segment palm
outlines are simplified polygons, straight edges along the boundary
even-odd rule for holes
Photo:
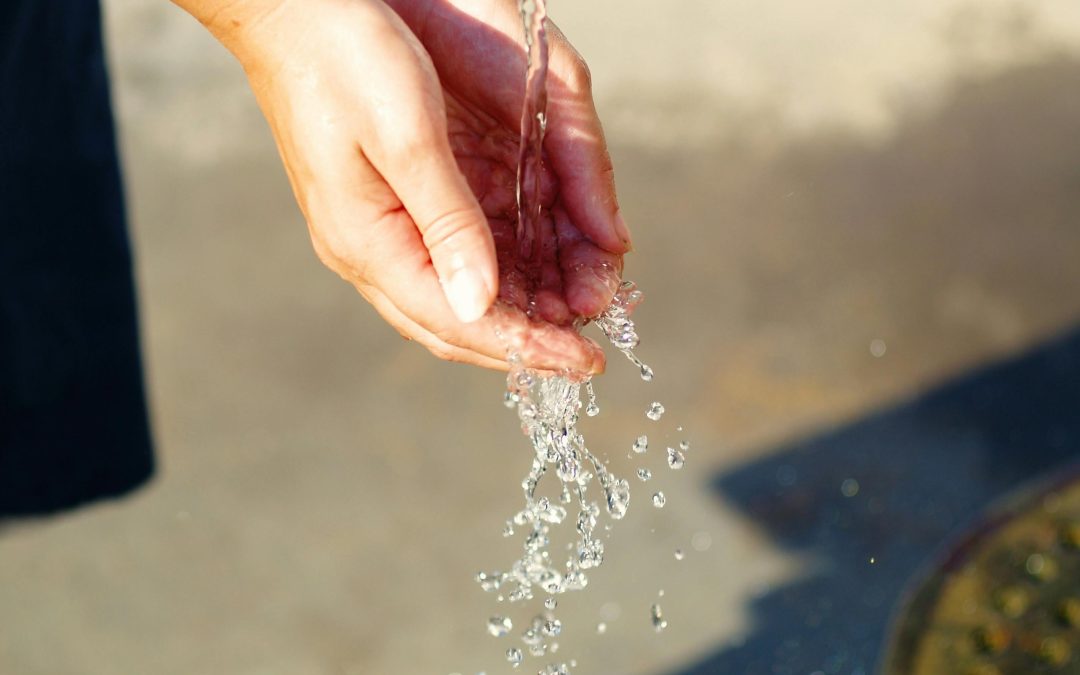
[[[596,177],[580,175],[584,168],[575,156],[587,152],[589,143],[602,143],[598,128],[589,128],[595,116],[587,90],[584,97],[560,70],[567,55],[557,28],[552,31],[552,76],[549,82],[549,136],[541,178],[542,214],[535,262],[522,259],[515,234],[517,217],[516,180],[525,57],[521,44],[503,35],[521,30],[520,20],[511,3],[472,3],[473,7],[453,7],[435,0],[396,7],[430,53],[443,87],[451,145],[460,167],[489,220],[499,256],[500,297],[524,309],[531,298],[541,319],[565,325],[575,316],[595,316],[612,297],[621,267],[622,242],[612,239],[606,230],[590,226],[590,203],[597,195],[585,193]],[[577,183],[587,190],[565,189]]]
[[[520,34],[518,14],[510,0],[436,0],[392,0],[393,11],[381,2],[291,4],[268,20],[245,64],[278,146],[318,254],[324,263],[354,285],[397,330],[444,358],[505,369],[507,344],[512,344],[529,367],[597,372],[603,367],[603,352],[566,326],[575,317],[597,315],[613,295],[629,240],[617,212],[610,166],[583,65],[555,29],[553,33],[549,101],[538,259],[522,260],[515,241],[518,134],[523,90],[524,52],[519,44],[505,36]],[[483,317],[496,285],[492,243],[498,259],[499,295],[543,321],[530,322],[518,312],[498,310]],[[477,224],[481,213],[489,222],[492,238]],[[471,2],[491,16],[461,8]]]

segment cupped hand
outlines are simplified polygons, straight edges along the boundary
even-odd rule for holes
[[[506,370],[508,345],[514,347],[527,366],[544,370],[602,371],[603,351],[572,328],[574,320],[601,312],[616,289],[629,239],[615,200],[611,168],[591,96],[587,69],[562,36],[552,26],[548,121],[537,259],[524,260],[515,237],[516,209],[515,183],[525,55],[515,0],[365,0],[260,1],[256,11],[235,12],[237,2],[200,17],[240,59],[271,128],[319,259],[356,287],[391,325],[441,358]]]

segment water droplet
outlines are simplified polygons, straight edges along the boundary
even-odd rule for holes
[[[597,634],[604,635],[607,631],[607,624],[604,622],[599,622],[596,628]]]
[[[509,594],[508,599],[511,603],[521,602],[532,598],[531,588],[520,586]]]
[[[645,482],[651,479],[652,475],[651,471],[646,468],[639,468],[637,471],[637,475],[641,481]]]
[[[852,498],[858,494],[860,487],[858,481],[852,478],[848,478],[842,482],[840,490],[844,497]]]
[[[478,572],[475,578],[484,591],[490,592],[498,589],[502,583],[502,579],[500,575],[496,573],[490,574],[483,572]]]
[[[476,577],[485,590],[496,590],[512,603],[528,602],[539,594],[544,606],[543,614],[533,618],[531,625],[511,630],[510,620],[500,616],[492,617],[488,627],[493,635],[517,634],[521,638],[520,649],[506,650],[507,661],[517,669],[529,655],[540,656],[554,652],[556,645],[552,640],[563,628],[552,613],[559,604],[553,595],[585,588],[590,581],[585,572],[603,563],[605,535],[596,533],[611,531],[611,522],[626,516],[630,497],[629,483],[613,474],[607,463],[590,451],[577,427],[580,418],[600,413],[592,382],[565,374],[550,376],[528,371],[512,344],[507,344],[511,368],[505,402],[516,411],[523,431],[531,443],[534,453],[529,473],[521,483],[525,496],[525,507],[505,525],[504,535],[524,538],[524,554],[503,572],[481,573]],[[641,295],[632,284],[622,284],[610,306],[594,322],[608,340],[629,359],[645,381],[651,381],[654,372],[631,352],[640,342],[630,314]],[[565,556],[562,545],[553,546],[552,539],[564,544],[557,526],[565,524],[571,503],[581,507],[575,520],[577,539],[566,542]],[[568,675],[567,665],[551,664],[539,670],[542,675]],[[646,453],[649,439],[643,436],[634,443],[632,455]],[[663,406],[656,402],[648,408],[650,419],[658,420],[664,413]],[[543,478],[558,478],[558,487],[550,491],[544,487]],[[602,613],[597,619],[607,622],[612,620]],[[601,500],[594,497],[599,490],[604,491]],[[608,518],[601,520],[605,505]]]
[[[543,641],[539,631],[535,628],[530,628],[522,633],[522,641],[527,645],[536,645]]]
[[[659,604],[653,604],[650,609],[650,614],[652,625],[657,632],[660,632],[667,628],[668,623],[663,614],[662,609]]]
[[[512,623],[510,617],[494,616],[488,620],[487,629],[490,634],[495,637],[502,637],[508,634],[512,629]]]
[[[683,440],[679,442],[679,448],[684,452],[688,451],[690,448],[690,444],[687,440]]]
[[[667,459],[669,467],[674,470],[678,470],[684,467],[685,461],[685,457],[681,451],[671,447],[667,447]]]
[[[621,615],[621,606],[616,602],[610,601],[604,603],[599,610],[599,615],[602,620],[609,622],[617,620]]]
[[[587,398],[586,414],[591,417],[598,415],[600,411],[597,400],[593,384],[591,380],[590,380],[585,383]]]
[[[544,656],[547,652],[547,645],[544,643],[536,643],[538,644],[529,645],[528,650],[531,655],[535,657],[540,657]]]
[[[506,659],[514,668],[518,668],[522,664],[523,658],[523,654],[521,650],[517,648],[509,648],[506,652]]]
[[[710,533],[706,531],[700,531],[692,535],[691,544],[695,551],[703,552],[709,550],[712,544],[712,538]]]
[[[619,480],[606,489],[607,505],[607,509],[612,518],[617,520],[621,519],[625,516],[630,498],[629,485],[626,480]]]
[[[887,350],[887,346],[884,340],[880,339],[873,339],[870,344],[870,354],[876,358],[880,358],[884,356]]]
[[[685,557],[685,552],[681,549],[676,549],[674,552],[674,556],[677,561],[682,561]]]
[[[657,508],[663,508],[666,503],[666,497],[662,491],[658,491],[653,495],[652,500],[653,505]]]
[[[659,421],[664,413],[665,411],[664,406],[659,402],[654,401],[647,410],[646,415],[651,421]]]
[[[776,471],[776,480],[779,485],[786,487],[794,485],[797,480],[797,471],[795,467],[787,464],[785,464],[778,467]]]
[[[544,591],[551,594],[561,592],[564,578],[559,572],[548,569],[541,574],[539,580],[539,584]]]

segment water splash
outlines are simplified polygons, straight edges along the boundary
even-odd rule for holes
[[[661,632],[668,627],[668,621],[664,618],[662,609],[659,604],[653,604],[650,609],[650,617],[652,625],[657,632]]]
[[[509,648],[506,652],[506,660],[515,668],[519,668],[523,661],[523,654],[521,650],[517,648]]]
[[[600,411],[597,401],[596,395],[592,381],[588,380],[584,384],[586,391],[587,399],[586,414],[591,417],[598,415]]]
[[[495,637],[502,637],[508,635],[512,629],[512,622],[510,618],[501,616],[494,616],[489,619],[488,626],[488,633]]]
[[[667,449],[667,462],[669,467],[673,470],[681,470],[685,464],[685,456],[681,450],[669,447]]]
[[[506,401],[516,409],[523,433],[531,442],[533,453],[530,469],[521,484],[525,500],[524,507],[509,520],[506,531],[523,537],[523,553],[506,571],[480,572],[476,578],[484,591],[505,593],[509,603],[525,603],[541,592],[548,595],[544,605],[551,611],[556,605],[553,596],[587,587],[589,572],[603,564],[605,548],[595,529],[605,515],[612,520],[624,519],[630,504],[629,482],[613,474],[591,451],[577,426],[588,379],[567,375],[542,376],[523,369],[520,358],[512,354]],[[608,309],[595,320],[604,334],[623,335],[631,331],[633,347],[639,343],[626,309],[641,300],[640,293],[631,282],[623,282]],[[547,639],[558,635],[563,625],[551,615],[538,617],[521,635],[530,655],[541,656],[550,651]],[[553,529],[568,521],[574,523],[573,541],[564,559],[559,562],[551,547]],[[544,481],[553,475],[557,482],[558,503],[538,492]],[[640,363],[625,339],[616,348],[628,350],[634,361]],[[642,446],[647,446],[647,438],[641,437]],[[576,510],[576,518],[570,519],[571,510]],[[554,666],[566,669],[565,663]]]
[[[503,536],[522,536],[523,553],[506,571],[480,572],[476,578],[482,589],[512,603],[527,603],[540,591],[548,595],[543,604],[548,612],[536,616],[520,637],[529,655],[537,657],[556,651],[559,645],[551,640],[561,633],[563,624],[550,613],[558,606],[554,596],[587,587],[589,571],[603,564],[605,547],[595,532],[605,513],[612,520],[624,519],[630,504],[629,482],[612,474],[587,446],[577,427],[583,387],[586,395],[585,413],[592,417],[600,412],[590,378],[568,374],[542,376],[526,371],[519,355],[511,344],[507,350],[510,366],[504,403],[516,411],[523,431],[534,449],[529,470],[521,484],[525,506],[507,522]],[[540,194],[546,121],[548,53],[545,0],[519,0],[528,56],[517,173],[517,240],[526,275],[537,269],[539,261],[538,235],[542,213]],[[647,382],[653,380],[653,370],[633,353],[640,341],[631,314],[643,297],[632,282],[622,282],[609,306],[591,321],[637,368],[641,378]],[[572,521],[574,539],[561,562],[551,550],[552,529]],[[493,617],[487,627],[493,635],[505,635],[512,629],[508,618]],[[542,482],[552,474],[558,481],[556,499],[538,493]],[[515,669],[522,665],[526,653],[515,647],[507,650],[506,659]],[[569,665],[557,662],[540,671],[541,675],[569,675]],[[639,453],[646,450],[648,441],[642,436]],[[576,517],[568,521],[571,511],[576,511]]]
[[[647,410],[646,417],[652,421],[659,421],[666,410],[663,405],[659,402],[654,401]]]

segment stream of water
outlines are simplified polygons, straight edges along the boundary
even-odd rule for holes
[[[603,519],[623,520],[630,505],[630,482],[613,474],[588,446],[577,425],[582,407],[589,417],[600,413],[597,398],[590,379],[567,374],[543,376],[526,369],[511,348],[505,403],[516,412],[533,451],[530,469],[521,483],[525,506],[507,521],[503,535],[522,538],[522,555],[503,571],[479,572],[476,579],[483,589],[496,594],[499,601],[524,606],[543,594],[542,606],[525,626],[516,627],[520,641],[505,649],[505,659],[516,669],[529,657],[549,658],[556,653],[563,626],[555,614],[560,594],[586,588],[590,572],[604,563],[605,547],[596,530]],[[535,261],[541,216],[540,180],[546,119],[548,54],[545,0],[522,0],[520,4],[528,54],[517,180],[518,217],[517,234],[522,261]],[[643,297],[632,282],[623,281],[605,312],[592,320],[609,342],[632,362],[645,382],[652,382],[654,371],[633,353],[640,341],[631,314]],[[487,620],[487,631],[500,639],[516,634],[512,618],[500,613]],[[538,675],[567,675],[575,662],[551,662],[541,668]],[[668,449],[667,463],[671,469],[683,468],[686,446]],[[659,604],[648,609],[653,626],[658,632],[668,625]],[[570,535],[566,556],[557,554],[551,540],[556,533]],[[665,411],[660,402],[653,402],[645,417],[657,422]],[[646,452],[649,439],[641,435],[632,448],[637,454]],[[650,498],[654,507],[663,508],[667,498],[659,490]],[[652,472],[642,467],[637,473],[640,480],[649,481]]]

